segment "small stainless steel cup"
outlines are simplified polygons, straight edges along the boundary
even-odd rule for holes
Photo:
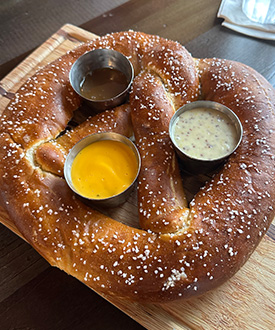
[[[74,145],[67,156],[64,167],[64,173],[65,179],[67,183],[74,193],[85,203],[90,206],[105,207],[111,208],[118,206],[126,201],[133,189],[136,180],[140,171],[141,163],[140,155],[135,145],[131,140],[124,136],[117,133],[109,132],[105,132],[103,133],[96,133],[88,136],[84,138]],[[83,196],[76,190],[72,182],[71,176],[71,172],[72,164],[75,158],[80,151],[87,146],[95,142],[103,140],[111,140],[121,142],[127,145],[134,152],[138,166],[138,169],[135,178],[129,187],[122,192],[116,195],[107,198],[99,199],[94,199]]]
[[[69,76],[70,83],[73,88],[86,102],[89,106],[93,108],[95,112],[100,112],[117,106],[123,103],[126,99],[131,85],[134,77],[134,70],[132,65],[130,61],[121,53],[114,50],[108,49],[96,49],[86,53],[78,58],[72,66],[70,71]],[[127,82],[128,84],[124,91],[113,97],[114,98],[99,100],[94,100],[84,97],[81,93],[81,84],[84,78],[90,73],[95,70],[101,68],[109,68],[116,69],[121,72],[126,76]]]
[[[208,173],[214,170],[219,166],[236,150],[240,143],[242,139],[243,131],[242,125],[238,117],[232,110],[225,106],[219,103],[211,101],[194,101],[196,102],[189,103],[178,109],[173,116],[170,121],[169,128],[169,132],[170,138],[177,153],[181,161],[181,168],[185,171],[192,174],[203,174]],[[175,140],[173,132],[173,128],[175,123],[177,119],[183,112],[191,110],[196,108],[209,108],[217,110],[225,114],[232,122],[235,127],[238,139],[236,144],[233,150],[228,154],[222,157],[214,159],[208,160],[201,159],[192,157],[185,153],[179,148]]]

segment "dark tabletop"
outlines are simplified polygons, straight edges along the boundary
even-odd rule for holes
[[[222,19],[217,19],[217,13],[221,0],[133,0],[129,1],[121,0],[49,0],[45,1],[33,0],[0,0],[0,80],[37,47],[47,39],[63,25],[69,23],[79,26],[98,35],[103,35],[110,32],[132,29],[169,38],[181,42],[196,57],[218,57],[240,61],[254,68],[275,86],[275,42],[257,39],[236,33],[221,26]],[[53,330],[72,329],[142,329],[144,328],[77,280],[50,266],[35,250],[5,227],[0,224],[0,329],[49,329]]]

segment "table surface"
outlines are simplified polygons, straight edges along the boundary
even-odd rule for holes
[[[0,80],[28,55],[48,38],[65,23],[74,24],[98,35],[103,35],[110,32],[132,29],[158,35],[179,41],[196,57],[218,57],[240,61],[254,68],[275,86],[275,42],[260,40],[236,33],[221,26],[222,20],[216,17],[221,0],[130,0],[96,1],[84,0],[74,1],[70,0],[48,1],[23,0],[18,2],[10,0],[3,0],[0,5]],[[0,319],[1,329],[143,329],[143,327],[75,279],[52,267],[26,243],[5,227],[0,224]]]

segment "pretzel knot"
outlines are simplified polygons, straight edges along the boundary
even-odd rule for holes
[[[275,128],[275,92],[269,83],[259,74],[245,65],[232,61],[216,59],[194,59],[181,44],[154,36],[131,31],[107,35],[71,51],[38,72],[22,86],[1,117],[0,135],[1,145],[0,158],[0,203],[23,236],[49,262],[79,279],[98,292],[141,301],[166,301],[182,297],[186,298],[213,289],[235,274],[251,254],[266,231],[274,216],[273,201],[275,197],[274,168]],[[129,136],[134,132],[136,142],[141,155],[142,167],[138,181],[139,228],[134,228],[113,219],[81,203],[68,188],[63,177],[63,166],[67,153],[74,144],[86,135],[102,131],[113,131]],[[179,107],[198,98],[222,103],[232,109],[241,120],[244,130],[243,141],[221,171],[205,184],[188,205],[182,187],[182,180],[168,133],[169,120]],[[77,127],[61,135],[81,102],[70,86],[68,76],[72,63],[85,52],[97,48],[112,48],[126,55],[132,63],[135,71],[135,77],[129,99],[129,103],[89,118]]]

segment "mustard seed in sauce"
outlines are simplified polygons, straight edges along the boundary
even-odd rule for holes
[[[231,153],[237,144],[238,142],[238,137],[236,129],[234,125],[228,117],[227,115],[217,110],[209,108],[197,108],[183,112],[176,120],[173,129],[174,140],[177,145],[184,153],[193,158],[207,160],[211,160],[221,158]]]

